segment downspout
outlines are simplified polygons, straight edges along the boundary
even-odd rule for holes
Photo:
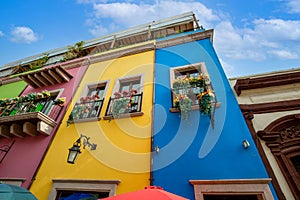
[[[151,115],[152,113],[151,128],[151,137],[150,154],[150,176],[149,180],[150,182],[150,186],[153,186],[153,180],[154,182],[153,173],[153,155],[154,137],[154,114],[155,96],[155,79],[156,65],[156,61],[155,57],[156,53],[156,40],[154,40],[153,48],[154,52],[153,59],[153,86],[152,104],[152,108]]]

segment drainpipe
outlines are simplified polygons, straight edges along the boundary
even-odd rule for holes
[[[153,186],[153,180],[154,182],[153,173],[153,153],[154,147],[153,149],[154,143],[154,112],[154,108],[153,106],[151,114],[152,116],[151,133],[151,137],[150,154],[150,179],[149,177],[150,186]],[[154,52],[153,63],[153,85],[152,106],[156,105],[155,104],[155,74],[156,70],[155,61],[156,45],[156,41],[154,41],[153,48]]]

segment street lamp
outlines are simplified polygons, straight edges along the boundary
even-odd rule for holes
[[[69,147],[69,152],[67,160],[68,163],[73,164],[74,164],[76,159],[77,159],[79,153],[81,153],[80,147],[83,145],[83,148],[84,150],[87,145],[90,149],[91,150],[95,150],[97,146],[97,144],[91,143],[89,141],[90,137],[88,137],[84,135],[81,134],[79,138],[74,142],[72,147],[70,149]]]

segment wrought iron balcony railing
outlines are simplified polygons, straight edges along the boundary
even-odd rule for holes
[[[104,119],[119,118],[119,117],[128,116],[138,116],[142,114],[141,110],[142,106],[142,101],[143,93],[139,93],[141,94],[137,94],[126,97],[114,98],[110,98],[109,101],[107,109],[105,115]]]
[[[56,120],[60,111],[62,107],[62,106],[57,104],[56,101],[51,98],[46,98],[48,99],[40,99],[32,101],[17,102],[9,103],[5,104],[7,105],[0,105],[0,117],[11,116],[12,116],[29,113],[34,112],[40,112],[50,117],[51,119]]]
[[[180,88],[172,89],[172,93],[173,107],[177,107],[175,106],[175,102],[174,100],[179,97],[181,96],[179,95],[185,95],[192,100],[192,105],[199,105],[198,98],[197,96],[202,93],[208,90],[204,87],[196,86],[192,86],[190,87],[184,88]]]
[[[29,100],[5,102],[5,104],[2,100],[0,107],[0,136],[8,137],[12,137],[14,135],[19,137],[23,137],[27,134],[34,136],[38,134],[38,132],[44,134],[49,135],[56,124],[56,121],[62,109],[63,105],[52,97],[47,97],[49,98],[44,98]]]
[[[100,113],[103,103],[104,99],[100,100],[90,100],[82,102],[76,103],[69,117],[69,118],[68,122],[70,123],[87,119],[99,118]]]

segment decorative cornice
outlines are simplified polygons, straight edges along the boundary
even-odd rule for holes
[[[152,42],[147,42],[146,44],[136,45],[131,46],[133,47],[122,48],[119,50],[113,50],[102,53],[98,55],[95,55],[90,57],[90,61],[91,63],[95,63],[107,60],[109,60],[126,56],[144,52],[152,50],[154,50],[154,41],[150,41]]]
[[[237,79],[236,83],[234,87],[235,90],[238,96],[240,95],[243,90],[255,89],[260,88],[270,87],[279,86],[296,83],[300,83],[300,72],[293,72],[291,73],[280,74],[261,77],[246,78],[242,79]]]
[[[202,31],[204,32],[199,32],[191,34],[184,35],[169,39],[157,41],[156,43],[156,47],[157,49],[161,48],[165,48],[171,46],[182,44],[190,42],[193,42],[198,40],[202,40],[208,38],[209,38],[212,43],[213,41],[213,29],[209,29],[211,30]]]
[[[249,104],[241,104],[239,105],[242,112],[246,112],[250,111],[254,114],[270,113],[272,112],[287,111],[296,110],[300,109],[300,99],[296,99],[298,100],[292,100],[273,102],[267,103]]]
[[[213,184],[211,185],[220,184],[268,184],[272,181],[271,180],[270,178],[264,178],[262,179],[231,179],[213,180],[191,180],[189,181],[192,185]]]
[[[122,181],[118,180],[97,180],[81,179],[52,179],[52,182],[55,183],[81,183],[98,184],[117,184],[117,185]]]

